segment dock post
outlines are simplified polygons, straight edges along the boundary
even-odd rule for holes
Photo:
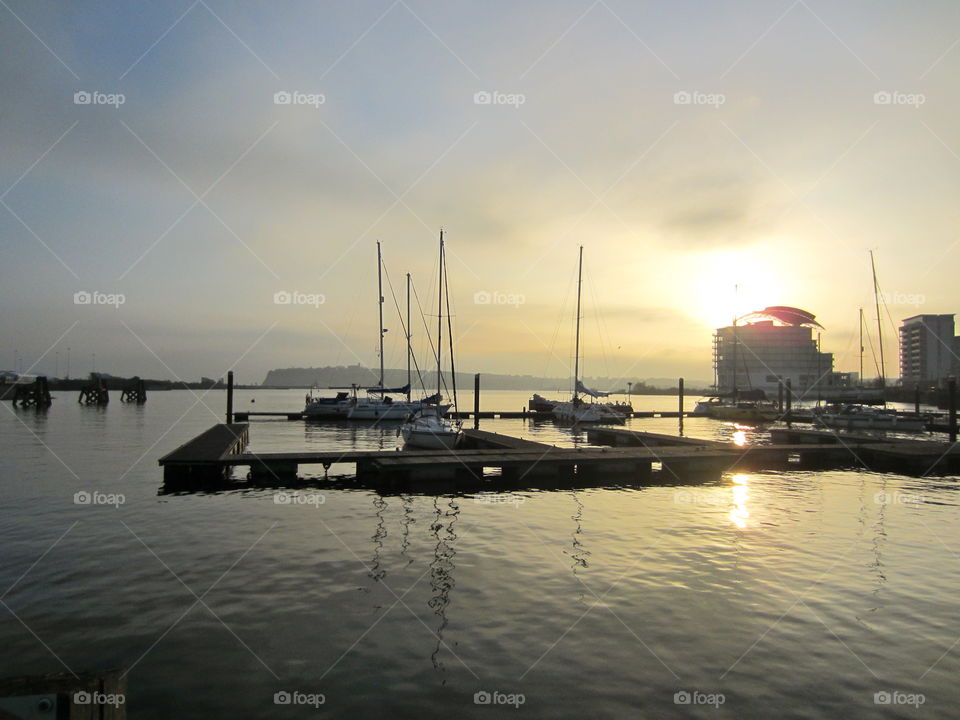
[[[233,424],[233,399],[234,377],[233,371],[229,370],[227,376],[227,397],[226,420],[227,424]]]
[[[916,384],[915,387],[914,400],[915,410],[915,414],[919,416],[920,414],[921,395],[920,388],[919,384]]]
[[[792,397],[792,379],[787,377],[786,382],[786,418],[787,426],[791,428]]]
[[[479,425],[480,399],[480,374],[476,373],[474,377],[474,429],[478,429]]]
[[[783,416],[784,406],[784,392],[783,381],[782,377],[778,377],[778,412]]]
[[[958,435],[957,418],[957,386],[956,379],[952,377],[948,381],[948,417],[949,437],[950,443],[956,443]]]
[[[679,433],[682,437],[684,426],[684,380],[681,376],[678,381],[678,408],[679,412],[678,416],[679,424]]]

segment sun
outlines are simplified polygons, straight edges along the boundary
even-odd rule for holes
[[[758,248],[705,252],[698,255],[693,263],[692,284],[687,288],[690,292],[690,313],[700,322],[712,328],[730,325],[735,318],[770,305],[781,304],[782,284],[777,272],[777,264]]]

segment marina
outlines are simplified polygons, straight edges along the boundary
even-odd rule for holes
[[[621,720],[860,720],[952,720],[960,714],[960,396],[960,285],[956,281],[960,45],[957,3],[610,1],[275,3],[0,0],[2,68],[0,458],[0,720],[367,720]]]

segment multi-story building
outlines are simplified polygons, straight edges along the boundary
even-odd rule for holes
[[[957,341],[954,335],[954,314],[924,314],[903,319],[900,329],[900,370],[902,385],[907,386],[919,385],[926,386],[939,386],[956,370],[956,349]]]
[[[794,392],[811,396],[821,389],[826,390],[850,380],[833,371],[834,354],[819,352],[819,337],[813,337],[814,328],[822,328],[812,313],[792,307],[772,306],[737,319],[736,324],[717,329],[714,336],[714,355],[715,383],[719,392],[726,393],[736,390],[760,389],[769,394],[777,394],[778,383],[789,379]]]

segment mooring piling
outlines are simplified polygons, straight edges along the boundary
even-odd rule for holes
[[[792,379],[787,377],[786,382],[785,394],[786,408],[786,420],[788,428],[792,426],[791,420],[792,406]]]
[[[32,383],[26,384],[17,384],[14,392],[13,403],[14,408],[19,403],[22,408],[32,407],[37,409],[49,407],[52,403],[52,398],[49,390],[48,379],[44,376],[38,376]]]
[[[233,424],[233,401],[234,379],[234,374],[231,369],[227,374],[227,388],[226,411],[226,421],[228,425]]]
[[[683,436],[684,426],[684,378],[680,377],[678,381],[678,412],[679,434]]]
[[[478,429],[479,425],[480,399],[480,374],[476,373],[474,377],[474,429]]]
[[[956,378],[951,377],[948,382],[948,415],[949,439],[951,443],[956,443],[958,435],[957,418],[957,395],[956,397],[957,387]]]
[[[146,395],[145,382],[138,376],[134,376],[122,390],[121,398],[121,402],[127,403],[128,402],[140,405],[146,403]]]
[[[78,398],[78,404],[89,405],[104,406],[109,404],[109,393],[105,382],[103,378],[98,376],[93,376],[89,384],[81,389]]]

